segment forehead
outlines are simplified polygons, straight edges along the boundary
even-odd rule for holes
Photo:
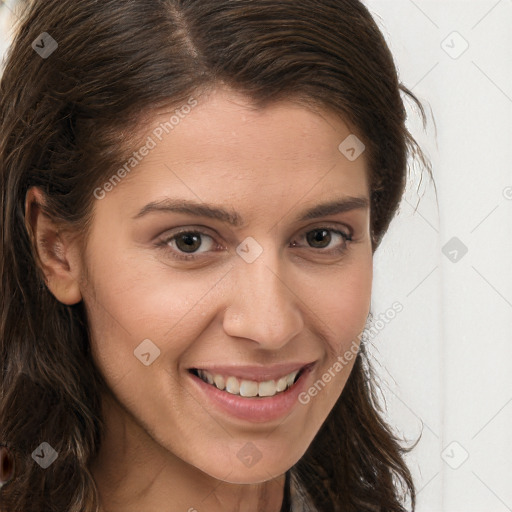
[[[281,101],[269,105],[264,108],[257,108],[247,97],[223,87],[195,101],[197,105],[189,109],[186,104],[156,114],[151,124],[157,143],[178,154],[180,148],[184,150],[190,149],[190,145],[197,149],[194,155],[187,153],[187,159],[211,157],[220,160],[234,157],[238,160],[251,160],[255,163],[264,160],[291,160],[295,161],[316,159],[321,160],[338,156],[338,146],[347,136],[354,135],[355,129],[339,116],[325,109],[321,110],[308,108],[294,101]]]
[[[291,101],[279,102],[262,109],[256,109],[246,97],[224,90],[218,90],[206,97],[198,98],[186,108],[177,107],[156,113],[143,132],[144,155],[126,175],[110,196],[131,204],[153,201],[165,197],[179,197],[212,203],[223,200],[244,206],[269,207],[273,201],[307,202],[319,197],[330,198],[337,196],[360,196],[368,194],[367,167],[364,151],[356,147],[361,154],[355,156],[346,152],[346,143],[356,136],[350,126],[338,116],[326,111],[316,112]]]

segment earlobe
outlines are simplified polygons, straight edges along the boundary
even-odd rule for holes
[[[43,208],[46,203],[44,194],[38,187],[32,187],[27,192],[25,200],[25,225],[32,243],[35,258],[45,277],[45,281],[48,288],[57,300],[67,305],[74,305],[82,300],[78,277],[80,269],[78,259],[74,259],[73,255],[77,254],[70,239],[48,215],[44,212]]]

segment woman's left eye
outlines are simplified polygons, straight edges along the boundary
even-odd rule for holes
[[[200,231],[188,230],[183,230],[159,241],[156,245],[165,249],[172,248],[172,257],[176,259],[189,261],[201,258],[196,254],[203,254],[209,252],[214,248],[223,248],[216,244],[212,236]],[[321,227],[309,231],[303,234],[300,238],[305,239],[310,248],[315,249],[319,252],[330,254],[340,254],[345,252],[349,243],[353,240],[350,235],[340,230],[327,227]],[[340,240],[341,244],[331,249],[325,250],[337,236]],[[206,238],[208,242],[204,251],[199,251],[203,246],[203,238]],[[295,241],[291,243],[293,247],[299,247]],[[323,244],[327,242],[327,246]]]
[[[327,248],[322,244],[326,242],[328,247],[333,239],[332,233],[340,239],[341,239],[341,244],[324,252],[331,253],[344,253],[347,249],[349,242],[353,241],[351,235],[339,230],[326,227],[321,227],[307,232],[305,235],[307,242],[312,248],[321,249]],[[320,247],[316,245],[320,243]]]

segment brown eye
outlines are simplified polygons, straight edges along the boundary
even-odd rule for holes
[[[157,246],[163,248],[166,252],[170,253],[171,257],[179,260],[190,261],[205,257],[215,248],[217,247],[213,237],[201,231],[187,230],[181,230],[181,231],[161,239]]]
[[[329,230],[323,229],[320,229],[309,232],[307,235],[307,240],[309,244],[313,247],[318,248],[323,248],[328,247],[330,243],[332,238]]]
[[[174,238],[177,248],[181,251],[188,253],[192,253],[196,251],[200,248],[202,242],[201,239],[201,235],[198,233],[189,232],[191,233],[184,233],[180,234]]]
[[[352,236],[340,230],[324,226],[307,232],[302,235],[301,239],[307,241],[300,244],[296,242],[292,242],[292,247],[307,248],[312,249],[320,255],[341,255],[345,253],[349,247],[349,243],[353,241]]]

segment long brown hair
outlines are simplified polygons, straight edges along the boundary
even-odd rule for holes
[[[0,490],[0,506],[4,511],[92,512],[98,509],[98,493],[88,465],[99,449],[104,427],[99,398],[106,385],[91,358],[87,323],[83,303],[71,306],[60,304],[45,286],[32,235],[24,220],[26,190],[37,185],[46,195],[46,214],[85,237],[94,205],[93,191],[111,177],[135,147],[140,129],[158,107],[184,105],[191,96],[197,97],[222,83],[245,94],[258,108],[291,97],[307,107],[328,109],[353,124],[366,147],[371,195],[372,246],[375,251],[395,214],[405,188],[408,156],[417,157],[431,175],[430,164],[406,127],[403,93],[417,105],[425,124],[425,113],[419,100],[399,81],[393,59],[384,38],[364,4],[356,0],[103,0],[32,0],[20,17],[0,83],[1,252],[0,257],[0,352],[1,362],[0,441],[15,454],[16,476]],[[384,420],[376,395],[376,384],[363,342],[343,393],[305,455],[292,469],[320,512],[406,511],[404,499],[415,505],[414,483],[402,456],[406,451]],[[43,472],[31,454],[44,441],[57,451],[58,459]],[[43,56],[32,44],[43,39],[39,47],[55,50]]]

